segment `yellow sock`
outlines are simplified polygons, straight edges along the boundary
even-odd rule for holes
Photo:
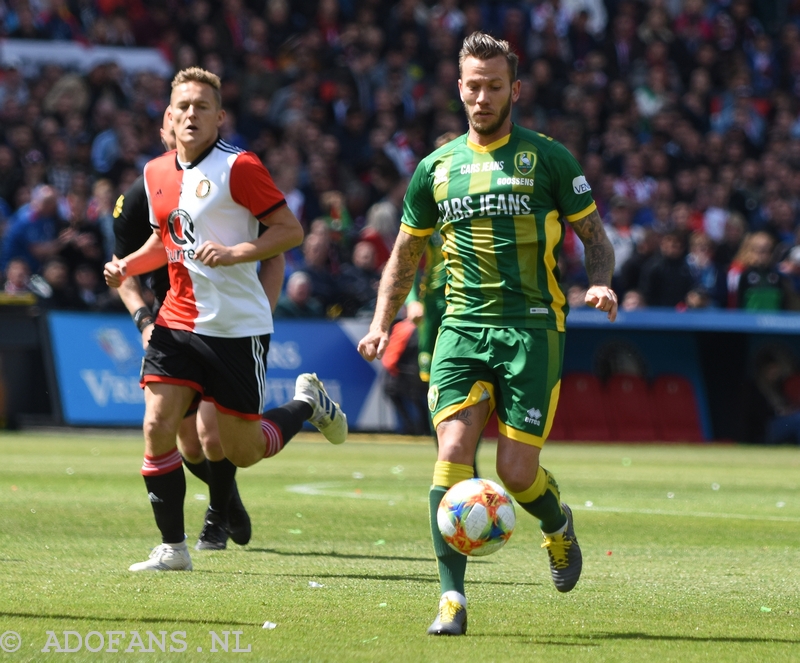
[[[473,478],[474,474],[473,466],[471,466],[443,461],[437,461],[434,468],[433,481],[433,485],[449,488],[461,481]]]

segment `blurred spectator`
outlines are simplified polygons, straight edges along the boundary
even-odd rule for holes
[[[390,329],[389,343],[381,360],[383,366],[387,372],[384,384],[384,391],[392,402],[400,420],[400,433],[413,435],[428,435],[430,431],[429,415],[427,405],[427,384],[420,379],[418,357],[419,351],[418,328],[411,320],[397,320]]]
[[[790,402],[785,393],[783,386],[794,370],[793,356],[781,346],[772,344],[761,348],[755,355],[750,378],[743,385],[739,410],[742,414],[743,422],[744,441],[769,444],[790,443],[796,445],[800,444],[800,410]]]
[[[300,271],[292,274],[287,281],[285,291],[281,296],[274,312],[274,318],[324,318],[325,312],[317,300],[311,297],[312,291],[312,279],[307,273]]]
[[[106,179],[99,179],[93,184],[92,197],[89,201],[86,212],[87,221],[91,224],[95,224],[102,235],[103,245],[104,261],[110,260],[114,249],[113,215],[116,197],[111,182]]]
[[[366,225],[360,234],[360,241],[366,241],[373,245],[376,257],[375,268],[380,272],[388,259],[395,239],[399,230],[399,222],[397,210],[391,202],[380,202],[375,204],[368,210]]]
[[[83,302],[86,308],[91,309],[99,308],[99,297],[105,289],[95,266],[85,263],[80,263],[74,270],[73,274],[77,295]]]
[[[105,258],[105,242],[102,231],[96,222],[89,221],[87,217],[87,199],[82,195],[71,192],[67,197],[68,225],[59,235],[60,248],[59,255],[67,261],[70,271],[74,270],[79,264],[86,263],[92,265],[98,275],[102,274],[102,269]]]
[[[581,284],[572,284],[567,288],[566,293],[567,302],[571,310],[586,307],[585,296],[587,288]]]
[[[43,267],[42,274],[44,281],[49,288],[49,293],[43,298],[42,303],[46,308],[64,310],[84,310],[88,308],[86,304],[77,294],[70,282],[70,274],[67,262],[61,258],[48,259]]]
[[[708,237],[715,242],[719,243],[723,240],[727,223],[731,215],[730,206],[730,192],[726,186],[720,183],[712,184],[710,188],[709,204],[706,208],[703,214],[702,225],[703,230]]]
[[[694,280],[689,267],[684,257],[684,246],[682,238],[679,234],[673,232],[663,235],[660,241],[660,254],[650,259],[643,269],[641,285],[641,291],[647,306],[675,307],[685,303],[686,296],[693,287]]]
[[[609,212],[604,224],[606,232],[614,249],[615,259],[615,280],[619,281],[624,266],[635,252],[637,240],[643,239],[644,229],[640,226],[633,224],[633,211],[631,201],[624,196],[618,195],[611,200]]]
[[[717,290],[718,272],[714,259],[714,244],[708,236],[700,232],[696,232],[691,235],[689,243],[689,250],[686,260],[693,278],[693,289],[705,296],[709,296]]]
[[[646,308],[646,303],[642,293],[637,290],[629,290],[624,294],[620,308],[624,311],[640,310]]]
[[[798,308],[797,296],[789,279],[777,269],[774,258],[775,246],[775,239],[767,232],[760,231],[753,234],[749,244],[749,251],[743,258],[745,262],[738,284],[738,307],[747,310],[785,310]]]
[[[619,271],[618,284],[618,295],[623,296],[630,290],[639,288],[641,283],[643,269],[648,262],[656,253],[658,249],[659,238],[655,231],[646,227],[636,240],[634,253],[626,260]]]
[[[375,269],[375,249],[371,243],[361,241],[355,245],[352,257],[352,264],[348,263],[343,265],[337,279],[338,287],[341,294],[342,310],[342,315],[347,317],[358,316],[371,317],[374,312],[377,296],[377,291],[380,280],[380,272]]]
[[[643,158],[639,152],[631,152],[625,155],[622,175],[614,185],[614,193],[636,206],[648,205],[656,192],[657,183],[653,178],[646,175]]]
[[[721,273],[727,270],[739,250],[746,232],[746,223],[743,217],[736,212],[732,212],[726,221],[722,239],[717,245],[715,252],[714,259],[718,269]]]
[[[13,150],[7,146],[0,144],[0,199],[4,200],[8,205],[14,205],[16,201],[16,196],[18,189],[23,185],[23,176],[22,171],[18,164]]]
[[[22,60],[9,58],[3,66],[2,78],[0,78],[0,108],[12,103],[21,106],[27,103],[30,95],[21,70],[22,66]]]
[[[324,313],[332,317],[338,317],[341,311],[340,303],[340,294],[335,280],[330,270],[328,253],[329,249],[329,241],[322,235],[317,233],[307,234],[302,246],[303,256],[303,264],[301,271],[310,277],[311,284],[311,297]]]
[[[32,273],[38,272],[42,262],[56,255],[63,247],[64,242],[58,236],[60,222],[57,214],[58,202],[56,191],[50,186],[39,186],[33,192],[31,202],[18,210],[10,220],[8,231],[3,239],[2,252],[0,252],[0,271],[4,271],[10,259],[20,257],[27,262]]]
[[[31,275],[30,268],[28,264],[25,260],[18,258],[11,259],[6,268],[6,277],[4,287],[5,294],[12,295],[24,295],[31,292],[31,285],[30,281]]]

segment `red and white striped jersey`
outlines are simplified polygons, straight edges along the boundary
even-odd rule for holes
[[[150,222],[166,248],[171,287],[161,308],[156,323],[169,328],[190,331],[209,336],[234,338],[261,335],[274,332],[270,305],[257,275],[257,262],[248,262],[230,266],[208,267],[195,257],[195,252],[206,240],[229,246],[258,238],[260,221],[285,203],[285,199],[256,155],[242,150],[219,139],[185,169],[178,163],[176,151],[171,151],[149,162],[143,171],[150,212]]]

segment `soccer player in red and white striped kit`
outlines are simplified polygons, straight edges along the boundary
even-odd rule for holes
[[[257,156],[224,142],[217,133],[225,115],[221,102],[219,77],[196,66],[179,72],[173,80],[169,111],[178,147],[146,164],[144,174],[153,235],[139,251],[105,264],[107,285],[117,287],[128,277],[146,273],[167,263],[171,286],[158,315],[143,364],[141,380],[145,391],[145,454],[142,472],[162,540],[147,560],[131,565],[130,571],[191,570],[192,562],[185,542],[183,508],[186,486],[181,457],[174,441],[183,416],[197,392],[216,407],[216,424],[225,456],[235,465],[244,468],[276,453],[298,432],[307,419],[332,443],[343,443],[347,434],[347,419],[315,374],[303,373],[297,379],[294,399],[261,415],[266,403],[266,359],[273,326],[270,305],[258,278],[256,263],[282,253],[302,243],[302,228]],[[268,228],[259,236],[259,222]]]

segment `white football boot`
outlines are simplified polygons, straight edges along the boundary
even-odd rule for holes
[[[129,567],[129,571],[169,571],[192,570],[192,562],[185,542],[178,544],[169,544],[163,543],[156,547],[151,553],[148,560],[134,564]]]
[[[347,419],[345,414],[339,406],[328,395],[323,384],[314,373],[304,373],[299,375],[296,381],[296,387],[294,399],[308,403],[314,410],[309,422],[317,428],[331,444],[342,444],[346,439],[348,431]]]

